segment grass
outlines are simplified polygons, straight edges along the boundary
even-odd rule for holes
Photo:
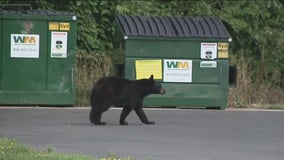
[[[250,108],[260,109],[264,109],[279,110],[284,110],[284,104],[263,104],[259,105],[255,104],[256,105],[251,105]]]
[[[67,154],[57,153],[53,152],[52,148],[49,148],[45,150],[39,151],[37,151],[18,142],[17,141],[5,138],[0,138],[0,160],[134,160],[134,159],[130,157],[126,158],[120,158],[116,157],[114,153],[109,153],[108,157],[100,158],[94,158],[83,155],[71,154],[73,155]]]

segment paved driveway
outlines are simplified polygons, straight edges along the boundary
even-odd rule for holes
[[[223,111],[215,110],[163,109],[159,110],[147,109],[146,113],[150,119],[156,121],[156,125],[142,125],[134,113],[131,113],[127,120],[131,124],[128,126],[123,126],[117,125],[121,109],[112,109],[105,113],[102,119],[109,124],[106,126],[93,126],[88,121],[89,109],[63,108],[12,108],[6,107],[0,109],[0,137],[4,137],[14,138],[25,144],[29,145],[37,149],[44,149],[51,147],[58,152],[84,154],[97,157],[102,157],[108,154],[108,152],[113,152],[120,156],[131,156],[139,160],[248,160],[284,160],[284,112],[258,111],[237,111],[227,110]]]

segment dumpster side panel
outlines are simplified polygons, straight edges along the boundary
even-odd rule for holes
[[[146,98],[144,102],[145,106],[157,106],[198,107],[217,107],[224,108],[227,106],[228,88],[228,74],[229,64],[228,59],[221,59],[217,58],[212,60],[207,60],[201,59],[201,51],[200,47],[202,42],[198,41],[172,40],[155,40],[157,41],[149,40],[127,40],[126,47],[125,76],[127,78],[132,79],[136,79],[137,69],[135,65],[135,61],[156,60],[161,60],[164,67],[165,60],[188,60],[192,61],[192,82],[165,82],[163,77],[157,81],[161,81],[163,86],[168,92],[164,95],[152,95]],[[217,39],[208,42],[217,42]],[[163,67],[162,72],[165,72],[165,68]]]
[[[120,15],[115,17],[117,23],[124,35],[126,52],[125,67],[125,78],[134,79],[146,78],[153,74],[156,79],[161,82],[167,91],[166,95],[152,95],[145,98],[145,106],[164,106],[189,107],[206,107],[223,108],[227,107],[228,89],[228,72],[229,68],[228,61],[229,52],[228,48],[231,37],[220,19],[216,17],[191,17],[137,16]]]
[[[59,21],[61,22],[51,22],[54,23],[59,23],[69,24],[70,28],[65,31],[55,30],[48,30],[48,56],[47,61],[48,59],[48,65],[47,90],[50,92],[70,93],[69,101],[75,104],[74,73],[75,66],[76,50],[76,41],[73,40],[76,39],[76,22],[65,22]],[[58,49],[58,51],[55,50],[56,46],[54,46],[58,41],[62,43],[63,47],[63,50]]]
[[[2,56],[3,60],[2,77],[2,91],[44,91],[46,88],[46,50],[43,50],[47,47],[45,43],[40,43],[40,41],[46,39],[46,33],[40,31],[46,29],[46,22],[42,21],[29,21],[19,20],[15,21],[9,20],[3,20],[3,44],[4,48]],[[29,33],[25,33],[24,25],[29,22],[31,26],[32,24],[32,29]]]
[[[74,75],[76,47],[76,16],[70,13],[53,11],[35,11],[21,11],[17,12],[9,11],[1,12],[0,17],[0,35],[1,39],[0,44],[0,104],[9,105],[74,105],[75,103]],[[53,47],[51,43],[52,39],[52,32],[65,33],[67,36],[58,36],[53,37],[53,41],[56,42]],[[50,22],[58,22],[58,26],[50,25]],[[63,53],[64,55],[60,57],[55,57]],[[63,41],[67,46],[62,46]],[[57,50],[52,53],[51,49]]]

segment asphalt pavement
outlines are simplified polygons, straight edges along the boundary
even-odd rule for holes
[[[89,113],[89,108],[50,108],[32,107],[30,108],[0,107],[0,137],[6,137],[15,139],[36,149],[46,149],[50,147],[56,152],[79,154],[83,154],[98,158],[103,157],[112,152],[118,156],[125,157],[130,156],[138,160],[248,160],[284,160],[284,111],[262,111],[240,110],[206,110],[184,109],[145,109],[149,119],[155,121],[157,125],[143,125],[133,111],[127,119],[129,126],[120,126],[119,121],[120,109],[112,109],[106,112],[103,116],[103,121],[109,123],[105,126],[95,126],[89,123],[88,119]]]

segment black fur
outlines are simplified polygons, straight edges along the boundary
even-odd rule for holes
[[[105,77],[98,80],[91,92],[91,105],[92,107],[90,113],[90,122],[97,125],[105,125],[106,123],[101,121],[102,113],[108,110],[112,106],[123,107],[120,117],[120,124],[125,125],[129,124],[125,120],[126,118],[133,109],[136,113],[141,121],[146,124],[156,124],[152,121],[149,121],[146,115],[143,110],[143,100],[147,95],[152,94],[164,94],[165,92],[160,83],[154,81],[152,74],[149,79],[145,79],[137,80],[132,81],[127,79],[115,77]]]

